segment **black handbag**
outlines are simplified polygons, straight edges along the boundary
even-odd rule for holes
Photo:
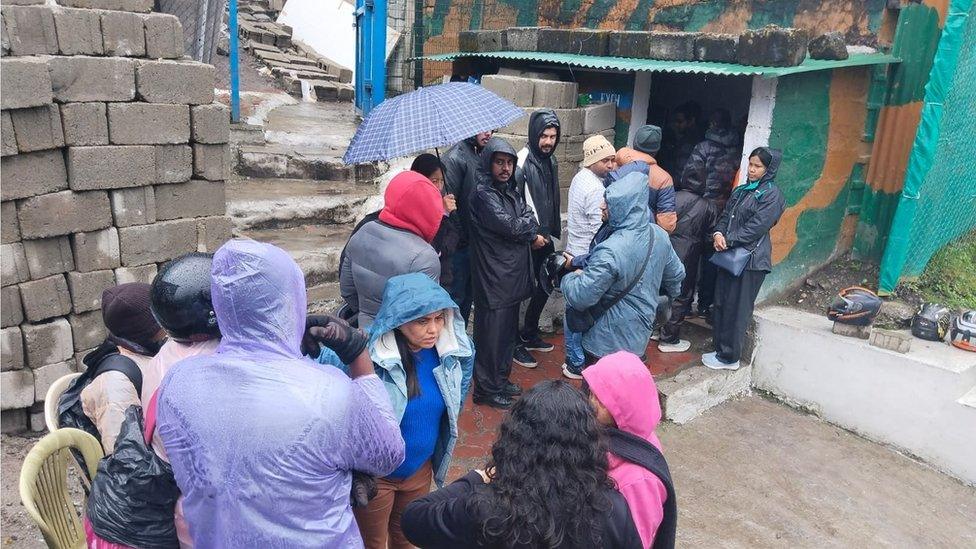
[[[594,326],[598,319],[615,305],[635,287],[637,283],[641,280],[645,271],[653,248],[654,235],[651,231],[648,249],[640,270],[635,278],[629,284],[625,289],[614,297],[609,302],[604,303],[602,299],[595,305],[583,311],[579,311],[571,307],[566,308],[566,316],[567,326],[571,332],[581,334],[586,332]]]
[[[757,250],[765,236],[764,234],[757,243],[756,246],[751,249],[744,247],[736,247],[713,253],[709,260],[713,264],[736,277],[740,276],[748,264],[754,252]]]

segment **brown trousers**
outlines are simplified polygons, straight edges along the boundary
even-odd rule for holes
[[[408,549],[413,547],[403,535],[400,522],[402,512],[409,503],[429,493],[432,479],[432,467],[429,460],[413,475],[403,480],[377,479],[377,494],[365,508],[354,508],[355,517],[366,549]]]

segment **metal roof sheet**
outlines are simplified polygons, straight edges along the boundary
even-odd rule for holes
[[[624,71],[659,71],[663,72],[712,74],[774,77],[798,73],[848,67],[901,62],[899,58],[885,53],[853,53],[845,60],[816,60],[808,57],[801,65],[788,67],[765,67],[702,61],[672,61],[584,55],[561,53],[506,51],[499,52],[460,52],[427,56],[421,58],[430,61],[452,61],[459,58],[474,57],[540,62],[596,69]]]

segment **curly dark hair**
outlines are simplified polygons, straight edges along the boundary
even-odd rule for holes
[[[474,511],[483,521],[481,541],[487,547],[530,547],[534,548],[577,547],[600,547],[604,516],[610,507],[608,492],[614,485],[608,474],[607,448],[590,404],[576,388],[564,381],[551,380],[538,383],[516,403],[502,425],[486,468],[492,482],[474,500]]]

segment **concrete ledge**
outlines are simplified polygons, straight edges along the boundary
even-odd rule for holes
[[[789,404],[809,410],[826,420],[878,442],[894,446],[969,484],[976,483],[976,409],[966,404],[974,399],[972,392],[976,382],[976,354],[963,352],[941,343],[915,340],[910,351],[903,354],[871,346],[863,340],[836,336],[830,332],[830,323],[823,317],[786,308],[772,307],[757,311],[758,336],[757,349],[753,363],[753,386],[780,398]]]
[[[664,418],[678,424],[685,423],[699,416],[706,411],[736,396],[749,392],[752,373],[752,366],[743,366],[735,371],[715,371],[699,365],[682,371],[672,377],[661,381],[657,385],[661,400]]]

